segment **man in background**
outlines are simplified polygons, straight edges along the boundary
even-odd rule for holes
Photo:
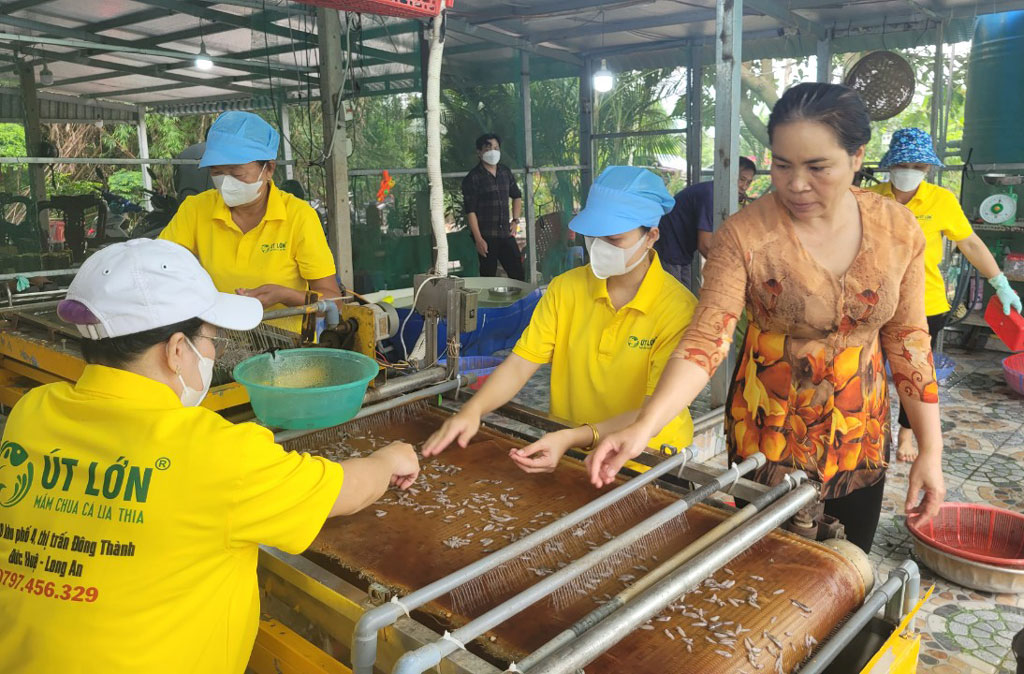
[[[665,270],[690,289],[691,283],[691,268],[696,250],[707,259],[713,233],[713,212],[714,184],[710,181],[689,186],[675,195],[675,206],[660,222],[661,237],[655,247],[661,258]],[[739,157],[738,197],[741,207],[748,201],[747,192],[756,174],[756,165],[748,157]]]
[[[464,209],[480,260],[480,276],[496,276],[499,261],[508,278],[525,281],[525,274],[522,256],[515,235],[519,224],[522,207],[522,194],[510,169],[501,162],[500,137],[492,133],[481,135],[476,141],[476,151],[480,161],[465,177],[462,182]],[[509,217],[509,203],[512,199],[512,218]]]

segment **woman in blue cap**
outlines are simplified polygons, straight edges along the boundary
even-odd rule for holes
[[[267,310],[304,304],[307,288],[330,298],[340,297],[334,260],[317,215],[308,203],[278,189],[272,180],[280,140],[278,132],[258,115],[232,110],[219,116],[210,129],[200,167],[209,169],[215,188],[186,199],[159,237],[179,244],[194,252],[221,292],[233,292],[259,299]],[[279,326],[296,332],[301,328],[301,317],[279,319]]]
[[[642,168],[618,166],[605,169],[591,188],[585,209],[569,223],[572,230],[585,237],[591,263],[553,278],[512,354],[501,364],[472,399],[423,445],[423,456],[437,455],[454,441],[465,448],[479,430],[481,417],[510,401],[542,365],[551,363],[550,414],[571,421],[576,427],[548,434],[526,448],[511,450],[510,457],[526,472],[553,471],[567,449],[593,447],[601,437],[627,425],[655,386],[669,356],[690,321],[697,302],[693,295],[663,268],[653,247],[659,236],[658,222],[675,205],[661,178]],[[689,412],[684,409],[651,443],[652,448],[667,444],[680,448],[691,444],[693,427]]]
[[[986,245],[971,227],[957,199],[948,189],[926,182],[930,169],[944,166],[934,151],[931,136],[919,128],[903,128],[894,133],[888,150],[879,166],[889,171],[889,180],[870,189],[904,205],[914,214],[925,235],[925,308],[933,350],[950,310],[945,283],[940,268],[944,251],[943,236],[953,241],[968,260],[992,284],[1007,316],[1014,309],[1021,312],[1021,302]],[[900,405],[897,459],[911,463],[918,455],[907,414]]]

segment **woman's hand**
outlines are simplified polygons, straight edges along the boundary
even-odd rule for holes
[[[574,445],[572,428],[564,430],[545,434],[541,439],[527,446],[510,450],[509,456],[517,466],[527,473],[544,473],[553,472],[557,467],[561,458],[568,449]]]
[[[640,455],[644,450],[655,433],[650,431],[648,427],[638,421],[622,430],[612,434],[601,440],[597,447],[587,458],[585,462],[592,483],[599,489],[612,483],[619,471],[627,461]]]
[[[461,448],[465,448],[478,431],[481,423],[481,416],[470,409],[463,408],[461,411],[446,420],[438,431],[431,435],[422,447],[422,453],[424,457],[439,455],[455,440]]]
[[[298,306],[303,304],[305,300],[305,292],[275,284],[265,284],[255,288],[236,288],[236,294],[259,299],[265,309],[276,304],[283,304],[287,306]]]
[[[420,469],[418,458],[413,447],[406,443],[394,442],[375,452],[373,456],[380,456],[388,462],[391,475],[390,484],[404,490],[408,489],[417,479]]]
[[[909,475],[909,484],[905,508],[905,512],[908,517],[917,518],[917,523],[924,524],[938,514],[946,493],[941,464],[941,451],[921,451],[917,459],[913,462]]]

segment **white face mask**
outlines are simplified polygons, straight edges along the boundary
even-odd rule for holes
[[[499,163],[501,156],[500,150],[488,150],[482,154],[482,159],[484,163],[491,165],[496,165]]]
[[[628,249],[623,249],[600,238],[590,237],[584,237],[590,257],[590,263],[592,271],[597,278],[602,279],[626,274],[638,266],[644,259],[643,254],[633,262],[627,265],[628,261],[646,244],[648,237],[644,236]]]
[[[263,182],[264,167],[255,183],[246,183],[229,175],[220,175],[211,177],[215,187],[219,191],[226,205],[230,207],[241,206],[252,202],[259,198]]]
[[[189,407],[198,406],[206,396],[211,385],[213,376],[214,360],[206,357],[201,354],[192,342],[186,337],[186,341],[198,358],[198,367],[203,387],[201,390],[194,389],[188,386],[180,372],[177,375],[182,387],[180,398],[184,406]]]
[[[903,168],[894,168],[890,170],[890,181],[897,190],[904,192],[911,192],[917,189],[926,176],[926,172],[915,169]]]

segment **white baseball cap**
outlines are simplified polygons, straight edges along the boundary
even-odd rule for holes
[[[263,315],[262,303],[254,298],[219,292],[208,274],[189,250],[175,243],[163,240],[137,239],[111,245],[95,253],[84,262],[69,287],[66,299],[58,305],[58,314],[63,320],[76,325],[83,336],[90,339],[100,339],[134,334],[198,318],[217,327],[234,330],[249,330],[259,325]]]

